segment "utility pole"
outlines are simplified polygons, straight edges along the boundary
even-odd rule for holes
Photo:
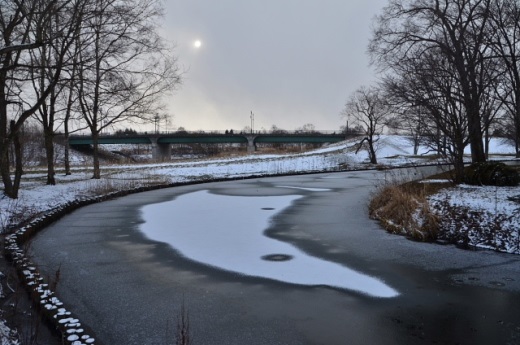
[[[159,114],[156,114],[154,118],[155,132],[157,135],[159,131],[159,123],[160,117],[159,119]]]
[[[251,122],[251,134],[253,134],[254,130],[254,114],[251,110],[250,116]]]

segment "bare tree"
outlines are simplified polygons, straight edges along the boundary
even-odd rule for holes
[[[406,64],[426,56],[430,57],[433,51],[442,59],[442,63],[451,65],[448,84],[453,85],[457,91],[456,108],[464,113],[467,122],[469,142],[471,147],[473,162],[481,162],[486,160],[483,142],[483,125],[487,124],[483,119],[482,96],[487,93],[495,79],[495,69],[490,67],[490,50],[485,39],[489,29],[490,6],[491,0],[455,0],[451,1],[433,0],[391,0],[382,15],[378,17],[377,24],[369,49],[373,61],[384,71],[402,76],[410,71]],[[415,67],[414,73],[430,72]],[[421,79],[420,73],[414,76]]]
[[[92,135],[94,146],[94,169],[93,178],[100,178],[98,150],[99,136],[102,130],[120,122],[154,121],[154,117],[161,108],[160,98],[166,91],[172,91],[180,81],[177,65],[170,48],[157,33],[157,22],[162,13],[160,0],[91,0],[91,12],[96,14],[87,19],[86,24],[82,31],[77,69],[77,88],[78,102],[85,121]]]
[[[515,144],[516,156],[520,159],[520,5],[517,0],[493,0],[491,9],[490,24],[492,28],[488,36],[489,43],[499,61],[504,73],[496,88],[496,94],[501,101],[506,110],[505,111],[506,132]]]
[[[67,71],[71,68],[74,61],[74,56],[69,52],[73,51],[73,44],[80,32],[81,26],[81,20],[85,15],[84,11],[87,3],[86,0],[77,0],[73,12],[65,11],[55,12],[46,23],[46,32],[42,34],[49,43],[30,51],[31,57],[34,67],[30,71],[31,78],[35,94],[39,95],[46,90],[48,86],[54,82],[53,71],[59,63],[62,71],[58,82],[52,89],[48,96],[40,105],[36,113],[38,121],[42,124],[44,137],[44,146],[46,155],[47,171],[47,184],[51,185],[55,185],[54,150],[54,140],[56,128],[59,126],[58,121],[58,114],[63,111],[59,109],[59,98],[67,83],[66,79]],[[75,31],[71,31],[69,36],[56,36],[56,33],[63,31],[62,24],[69,25],[72,23]],[[55,39],[50,39],[55,36]]]
[[[316,128],[314,124],[311,123],[307,123],[302,126],[297,128],[296,129],[297,132],[310,133],[316,132]]]
[[[407,72],[399,75],[387,76],[384,81],[386,91],[391,97],[393,102],[400,104],[402,108],[409,108],[413,113],[420,109],[421,121],[421,130],[424,142],[428,144],[440,154],[452,161],[455,168],[455,179],[461,182],[464,176],[464,149],[469,144],[468,125],[460,84],[453,71],[453,66],[434,50],[433,50],[415,59],[410,59],[402,66],[402,70]]]
[[[398,133],[406,135],[408,140],[413,144],[414,155],[418,155],[420,145],[426,143],[425,138],[427,123],[427,116],[425,116],[425,110],[419,106],[413,106],[405,101],[404,105],[402,99],[398,98],[395,103],[391,103],[394,109],[393,115],[386,121],[388,127],[394,130]],[[392,97],[394,95],[386,94],[388,98]]]
[[[81,5],[81,0],[54,0],[50,1],[38,0],[19,1],[11,0],[3,2],[0,11],[0,31],[2,39],[0,47],[0,171],[4,188],[4,194],[12,198],[17,198],[23,169],[22,158],[22,146],[19,133],[25,121],[31,117],[53,91],[60,78],[66,53],[71,43],[78,22],[80,22],[78,9]],[[34,71],[41,71],[39,55],[36,51],[44,46],[52,47],[56,54],[53,68],[46,71],[48,83],[37,92],[30,92],[30,84],[35,76]],[[63,17],[63,21],[57,26],[48,25],[57,16]],[[11,176],[10,156],[14,157],[14,177]],[[67,12],[67,16],[62,15]]]
[[[385,126],[386,122],[391,112],[391,108],[387,102],[381,97],[381,91],[377,88],[373,87],[369,87],[361,87],[352,94],[346,104],[342,114],[352,120],[355,125],[360,125],[364,131],[364,137],[360,143],[360,148],[365,141],[368,146],[369,159],[372,164],[377,164],[377,161],[375,145]]]

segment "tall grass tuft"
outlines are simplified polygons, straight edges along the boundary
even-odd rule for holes
[[[90,180],[81,191],[77,192],[91,196],[104,195],[123,190],[131,190],[142,186],[165,185],[171,182],[167,178],[160,176],[144,175],[137,178],[126,178],[122,177],[112,178],[105,178],[97,180]]]

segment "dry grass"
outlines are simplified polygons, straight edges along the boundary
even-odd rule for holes
[[[111,177],[97,180],[95,179],[90,180],[85,189],[81,193],[91,196],[106,195],[112,192],[115,192],[123,190],[131,190],[142,186],[165,185],[169,183],[168,179],[162,176],[144,175],[138,178],[128,178],[126,179],[118,177],[113,178]]]
[[[15,228],[19,224],[40,214],[41,212],[38,207],[26,205],[18,199],[8,199],[8,203],[6,208],[0,214],[0,235],[5,234],[11,233]]]
[[[427,201],[427,196],[443,187],[438,184],[423,184],[415,182],[401,184],[391,184],[380,187],[372,198],[369,204],[369,213],[372,218],[379,220],[382,226],[390,233],[405,235],[414,240],[425,242],[436,240],[440,226],[440,218],[431,210]]]

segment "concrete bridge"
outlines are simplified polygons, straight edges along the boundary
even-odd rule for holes
[[[152,145],[152,155],[154,160],[166,160],[171,158],[171,144],[205,143],[206,144],[239,143],[246,145],[248,152],[255,152],[257,144],[264,143],[332,143],[345,140],[347,137],[345,133],[329,131],[323,131],[301,132],[303,131],[272,133],[245,133],[243,132],[235,133],[231,131],[221,132],[194,132],[179,131],[175,132],[147,133],[142,133],[119,135],[107,134],[99,136],[99,144],[147,144]],[[79,147],[93,144],[92,136],[88,135],[73,135],[69,137],[69,145],[72,147]]]

